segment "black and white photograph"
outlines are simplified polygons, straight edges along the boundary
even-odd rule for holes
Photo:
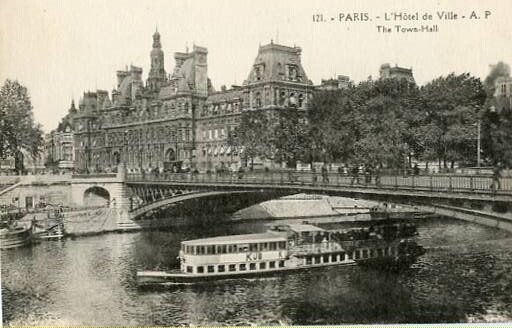
[[[508,0],[108,0],[0,0],[0,326],[314,326],[450,324],[512,326],[512,3]]]

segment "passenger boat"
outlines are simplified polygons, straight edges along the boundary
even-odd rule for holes
[[[267,232],[263,233],[225,236],[182,241],[179,257],[180,268],[170,272],[152,271],[137,271],[137,280],[139,285],[163,284],[183,284],[201,282],[219,279],[257,277],[331,266],[348,266],[360,263],[366,265],[377,263],[399,265],[410,265],[421,253],[419,245],[418,251],[412,254],[411,245],[417,246],[410,238],[416,234],[416,229],[409,225],[382,225],[374,227],[331,230],[325,230],[317,226],[308,224],[277,225]]]
[[[11,226],[0,229],[0,249],[4,250],[5,249],[15,248],[29,245],[32,241],[33,237],[33,229],[31,225],[26,226]]]

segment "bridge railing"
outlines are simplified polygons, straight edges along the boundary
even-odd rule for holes
[[[127,174],[127,182],[172,182],[195,183],[228,184],[300,185],[308,186],[345,187],[349,186],[373,188],[433,191],[450,191],[455,192],[459,191],[481,193],[512,193],[512,177],[499,178],[499,186],[493,180],[492,176],[486,175],[392,175],[375,176],[367,175],[350,176],[331,173],[324,175],[319,173],[292,171],[270,171],[268,172],[254,172],[214,174],[177,173],[145,174]]]

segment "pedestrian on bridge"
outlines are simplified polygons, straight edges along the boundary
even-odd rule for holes
[[[356,165],[354,165],[351,170],[352,176],[351,182],[350,185],[353,185],[355,181],[358,185],[359,183],[359,167]]]
[[[329,183],[328,172],[327,165],[324,163],[321,168],[322,178],[322,182],[325,183]]]
[[[501,189],[501,185],[500,178],[502,177],[501,174],[501,169],[499,164],[493,168],[493,174],[492,178],[493,180],[491,186],[490,186],[493,192],[497,192],[496,191]]]

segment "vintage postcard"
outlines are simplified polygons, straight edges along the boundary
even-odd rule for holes
[[[1,323],[6,326],[254,326],[426,324],[512,325],[512,22],[511,0],[360,0],[209,0],[0,0],[0,175]]]

